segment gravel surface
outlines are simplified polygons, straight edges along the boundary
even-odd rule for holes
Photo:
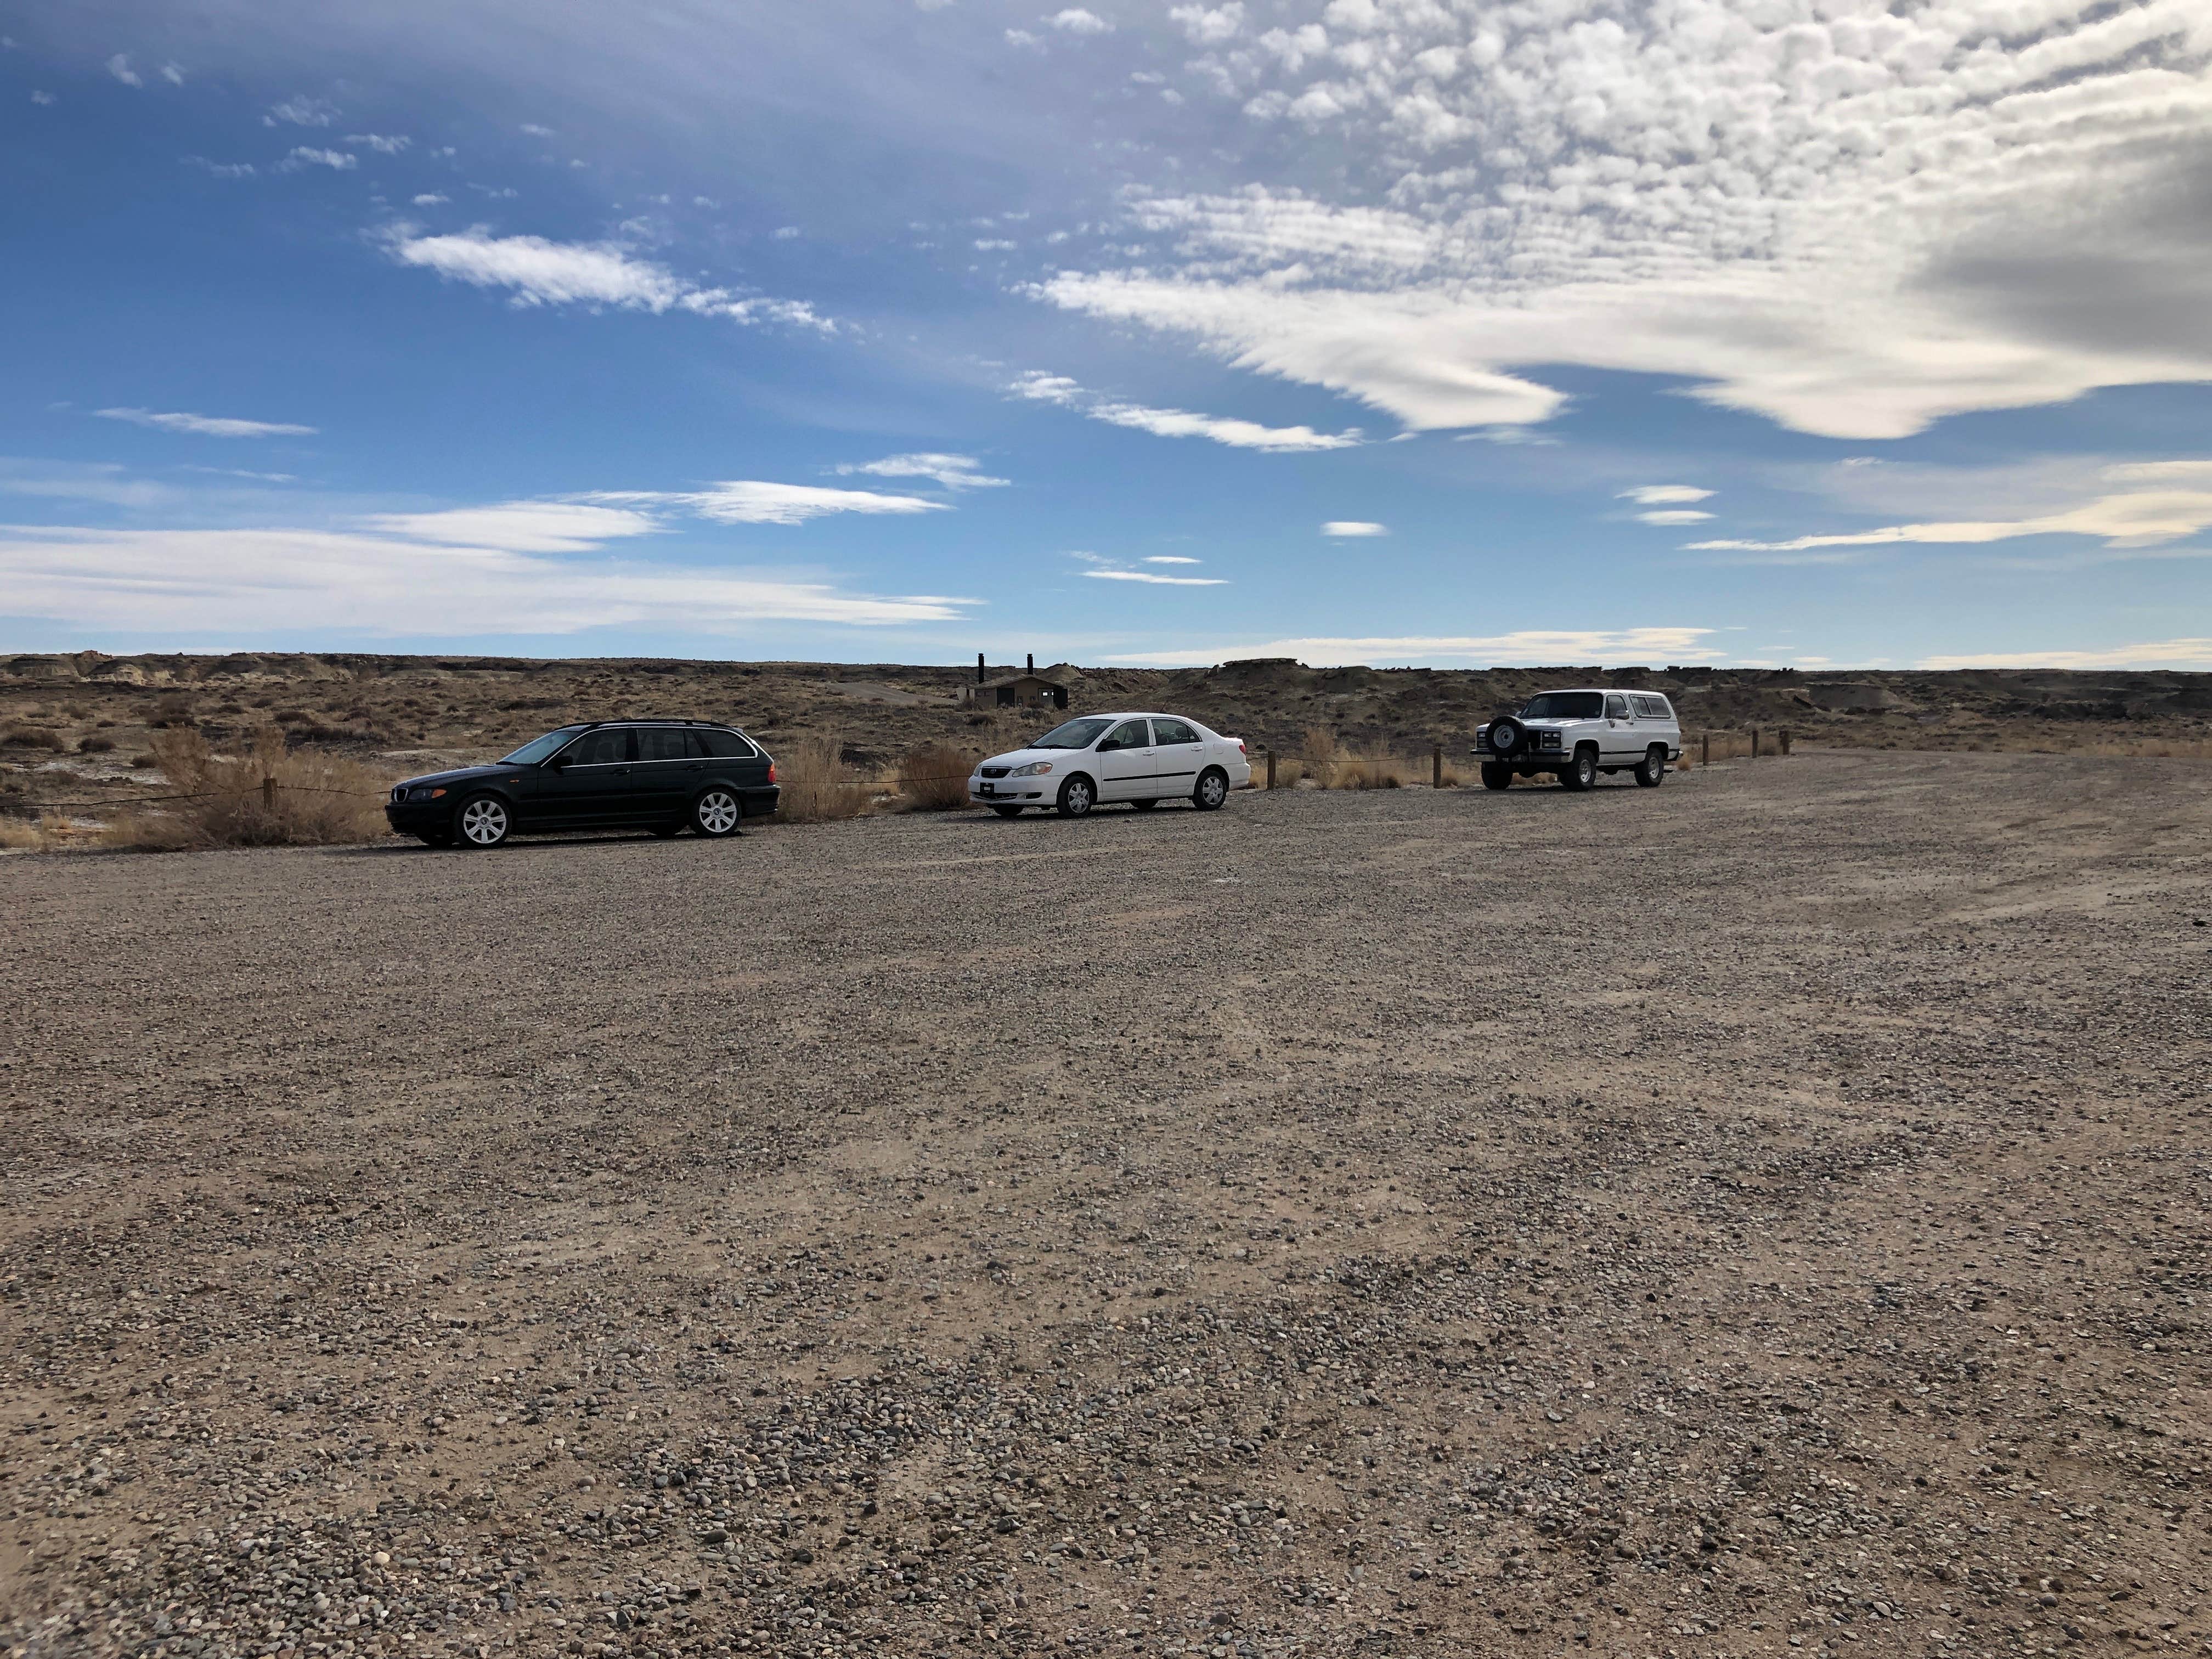
[[[5,1194],[0,1232],[0,1638],[14,1654],[1438,1654],[1810,1655],[2201,1650],[2206,1644],[2207,1030],[2212,1030],[2212,769],[2177,762],[1833,752],[1696,771],[1660,789],[1241,795],[1221,814],[1107,812],[1079,823],[964,815],[765,830],[732,843],[595,839],[460,854],[413,848],[0,858]]]

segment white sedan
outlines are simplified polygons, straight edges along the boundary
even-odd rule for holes
[[[1027,807],[1052,807],[1065,817],[1084,817],[1100,803],[1125,802],[1147,811],[1164,799],[1187,799],[1202,811],[1220,808],[1231,789],[1250,787],[1251,768],[1242,740],[1218,735],[1194,720],[1152,713],[1128,712],[1083,716],[1066,722],[1021,749],[981,762],[968,782],[971,801],[1011,818]]]

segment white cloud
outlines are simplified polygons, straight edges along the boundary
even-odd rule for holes
[[[229,438],[315,434],[319,428],[307,425],[210,416],[190,412],[159,412],[143,409],[118,407],[94,410],[99,416],[177,433]]]
[[[358,158],[351,153],[300,145],[293,149],[279,165],[285,171],[297,171],[311,166],[325,167],[336,171],[353,171],[358,167]]]
[[[1180,556],[1147,556],[1140,561],[1145,563],[1170,565],[1197,565],[1203,562],[1196,558]]]
[[[512,544],[529,533],[502,526],[505,514],[537,525],[536,502],[479,510],[492,540],[455,538],[457,515],[427,514],[428,536],[370,526],[354,529],[118,530],[0,526],[0,580],[13,613],[64,623],[76,629],[287,638],[340,628],[366,635],[452,636],[566,635],[614,626],[740,635],[776,621],[867,627],[958,620],[976,600],[928,595],[882,596],[849,592],[829,581],[794,580],[770,573],[601,557],[586,536],[569,538],[558,556]]]
[[[1704,3],[1565,14],[1525,3],[1472,9],[1430,0],[1333,0],[1322,21],[1214,49],[1200,5],[1170,12],[1207,52],[1187,68],[1255,127],[1241,188],[1134,197],[1128,210],[1145,247],[1123,264],[1062,273],[1036,291],[1063,307],[1181,336],[1243,367],[1347,392],[1418,428],[1540,422],[1562,400],[1529,367],[1563,363],[1685,378],[1703,399],[1826,436],[1896,439],[1953,413],[2051,404],[2098,386],[2212,380],[2212,318],[2200,303],[2212,227],[2203,208],[2203,133],[2212,126],[2212,34],[2197,0],[2146,0],[2112,11],[2062,5],[1858,9]],[[1328,144],[1345,184],[1310,194],[1283,187],[1268,125],[1297,125]]]
[[[802,233],[799,226],[787,225],[779,228],[772,233],[773,239],[778,240],[795,240],[801,236]]]
[[[521,125],[520,131],[525,134],[543,139],[549,139],[556,136],[554,130],[541,125],[532,123],[526,123]]]
[[[1359,538],[1387,536],[1389,532],[1387,526],[1371,521],[1328,521],[1322,526],[1322,533],[1331,538]]]
[[[1635,515],[1639,521],[1648,525],[1664,526],[1681,526],[1711,520],[1714,516],[1711,513],[1693,509],[1662,509],[1645,512]]]
[[[410,137],[401,135],[393,136],[366,133],[346,136],[343,142],[351,144],[363,145],[380,154],[396,155],[410,148],[412,143]]]
[[[2173,480],[2197,480],[2212,481],[2212,459],[2176,459],[2157,462],[2118,464],[2105,468],[2101,476],[2114,482],[2158,482]]]
[[[2212,524],[2212,489],[2166,488],[2106,494],[2062,510],[2010,520],[1968,520],[1896,525],[1863,531],[1811,534],[1780,541],[1717,540],[1689,544],[1689,550],[1790,556],[1815,550],[1851,549],[1903,544],[1976,545],[2039,535],[2063,534],[2097,538],[2109,549],[2129,550],[2154,547],[2195,534]],[[2207,477],[2203,474],[2164,470],[2187,467],[2190,463],[2141,464],[2153,469],[2149,482]],[[2107,478],[2142,476],[2131,466],[2107,468]]]
[[[1930,670],[2039,668],[2069,670],[2118,669],[2212,669],[2212,638],[2197,637],[2126,645],[2102,650],[2060,649],[2039,653],[2014,653],[1926,657],[1917,665]]]
[[[1007,28],[1004,33],[1004,37],[1008,45],[1018,47],[1035,47],[1042,45],[1040,37],[1028,31],[1016,28]]]
[[[1698,487],[1674,484],[1640,486],[1620,492],[1620,498],[1633,501],[1643,506],[1661,506],[1692,503],[1711,498],[1715,491]]]
[[[1248,421],[1141,405],[1112,399],[1088,391],[1067,378],[1032,371],[1018,380],[1011,389],[1017,396],[1069,409],[1096,420],[1168,437],[1201,437],[1231,447],[1277,453],[1324,451],[1357,447],[1364,441],[1357,428],[1335,435],[1319,432],[1309,427],[1270,428]]]
[[[33,89],[30,94],[31,102],[38,106],[51,106],[57,101],[54,95],[46,91]]]
[[[1052,27],[1067,33],[1081,35],[1095,35],[1110,32],[1114,25],[1085,8],[1068,8],[1054,14],[1045,20]]]
[[[665,527],[660,520],[641,511],[570,501],[524,501],[483,507],[425,513],[373,515],[362,522],[378,533],[444,545],[486,548],[519,553],[571,554],[591,552],[607,541],[655,533]]]
[[[142,76],[131,69],[127,55],[118,53],[109,58],[106,64],[106,71],[118,82],[132,88],[142,88],[144,83]]]
[[[410,204],[425,207],[448,204],[451,198],[442,194],[432,192],[416,195],[410,198]]]
[[[920,497],[837,489],[763,481],[726,481],[692,492],[599,492],[587,498],[593,502],[649,507],[659,505],[677,507],[720,523],[794,525],[830,514],[902,515],[949,510],[948,504]]]
[[[1154,585],[1194,586],[1227,585],[1225,579],[1166,576],[1154,573],[1119,569],[1093,569],[1081,573],[1085,578]]]
[[[1218,46],[1233,39],[1243,30],[1246,9],[1241,0],[1229,0],[1229,3],[1214,6],[1188,4],[1171,7],[1168,14],[1170,19],[1181,26],[1192,44],[1202,47]]]
[[[402,227],[383,239],[390,254],[402,264],[435,271],[443,277],[483,288],[508,289],[518,307],[580,303],[660,313],[674,310],[752,324],[772,321],[834,333],[836,325],[801,302],[761,297],[740,297],[727,289],[699,287],[650,261],[636,258],[617,244],[562,244],[533,235],[493,237],[479,228],[455,234],[422,236]]]
[[[162,78],[172,85],[179,86],[185,84],[185,77],[179,65],[173,63],[166,63],[160,71]]]
[[[1526,630],[1492,636],[1309,637],[1119,655],[1111,660],[1128,664],[1166,666],[1201,665],[1250,657],[1291,657],[1315,666],[1471,662],[1486,665],[1570,665],[1660,664],[1702,653],[1714,629],[1698,628],[1644,628],[1622,630]]]
[[[202,156],[193,155],[183,158],[185,164],[198,167],[214,177],[234,179],[257,176],[257,169],[252,163],[217,163]]]
[[[841,476],[862,475],[890,477],[927,477],[951,489],[1008,486],[1012,481],[981,473],[979,459],[971,456],[937,453],[919,453],[890,456],[870,463],[839,465],[834,471]]]
[[[334,106],[321,99],[301,95],[273,106],[263,118],[264,125],[275,125],[280,123],[304,126],[327,127],[334,122],[338,112]]]

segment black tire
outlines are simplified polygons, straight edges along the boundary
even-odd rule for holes
[[[1577,749],[1569,763],[1559,774],[1560,783],[1567,789],[1577,792],[1587,791],[1595,787],[1599,773],[1596,749],[1590,745],[1583,745]]]
[[[452,834],[448,832],[421,832],[417,837],[425,846],[434,848],[450,848],[454,842]]]
[[[501,845],[512,836],[513,815],[507,803],[493,794],[478,794],[465,799],[455,810],[453,843],[466,850],[487,850]]]
[[[1158,801],[1157,798],[1150,798],[1131,801],[1130,805],[1134,810],[1141,811],[1149,811],[1157,807]]]
[[[1483,787],[1487,790],[1502,791],[1510,787],[1515,775],[1510,767],[1486,763],[1480,767],[1480,777]]]
[[[734,791],[720,786],[710,786],[695,799],[690,815],[690,826],[702,836],[712,839],[726,837],[738,833],[744,817],[743,803]]]
[[[1079,773],[1072,775],[1064,781],[1059,792],[1056,805],[1057,814],[1066,819],[1087,816],[1097,804],[1096,786],[1088,776]]]
[[[651,833],[657,838],[667,839],[673,838],[681,832],[683,825],[655,825],[651,828]]]
[[[1191,798],[1195,807],[1201,811],[1218,810],[1226,803],[1230,791],[1226,773],[1218,767],[1209,767],[1200,774]]]
[[[1640,787],[1656,787],[1664,781],[1668,769],[1665,748],[1655,744],[1647,752],[1644,760],[1634,770],[1635,781]]]
[[[1024,809],[1018,805],[998,805],[992,808],[1000,817],[1011,819],[1018,817]]]

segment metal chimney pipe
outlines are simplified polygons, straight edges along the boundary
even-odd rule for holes
[[[1029,653],[1026,659],[1026,672],[1033,674],[1035,671],[1035,661],[1033,653]]]
[[[983,684],[986,677],[985,660],[984,653],[978,652],[976,665],[976,683],[980,685]]]

